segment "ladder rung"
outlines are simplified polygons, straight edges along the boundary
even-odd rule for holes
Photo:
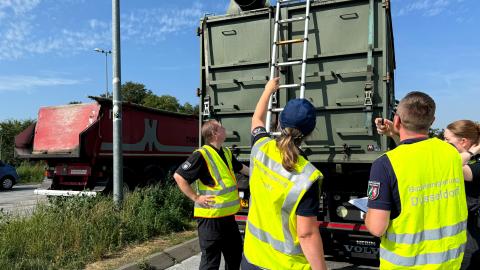
[[[300,87],[300,84],[290,84],[286,85],[279,85],[279,88],[291,88]]]
[[[283,108],[272,108],[271,111],[274,112],[281,112],[285,109]]]
[[[281,24],[284,23],[288,23],[298,21],[305,20],[305,17],[297,17],[293,18],[280,20],[277,22]]]
[[[279,41],[278,41],[274,44],[279,45],[284,45],[288,44],[299,43],[304,42],[305,39],[303,38],[299,39],[287,40]]]
[[[302,59],[297,61],[283,62],[274,64],[274,66],[280,67],[283,66],[288,66],[299,65],[303,63]]]
[[[301,0],[276,0],[280,3],[282,4],[285,3],[294,2],[298,2]]]

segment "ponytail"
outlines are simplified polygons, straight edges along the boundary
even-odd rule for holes
[[[298,129],[292,128],[284,128],[282,132],[281,136],[276,139],[277,146],[281,153],[282,161],[282,165],[287,171],[291,172],[295,170],[296,165],[298,158],[300,154],[298,147],[302,141],[303,137],[302,133]]]
[[[477,140],[477,144],[480,144],[480,122],[476,122],[477,133],[478,135]]]

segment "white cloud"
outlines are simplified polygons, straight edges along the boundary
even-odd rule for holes
[[[407,1],[397,2],[396,4],[400,6],[400,8],[397,15],[401,16],[411,14],[409,13],[419,12],[423,15],[429,17],[438,15],[450,9],[454,6],[464,1],[465,0],[409,0]]]
[[[2,82],[0,85],[0,91],[22,91],[26,92],[34,89],[32,88],[49,86],[54,87],[54,86],[73,85],[80,84],[86,80],[79,80],[69,79],[50,77],[51,78],[34,76],[17,75],[12,76],[0,76],[0,81]]]
[[[92,19],[88,22],[91,29],[99,29],[97,28],[104,29],[109,27],[109,25],[108,24],[102,21],[96,19]]]
[[[20,15],[30,11],[36,7],[40,2],[42,0],[4,0],[0,1],[0,11],[5,10],[11,10],[13,11],[15,15]]]
[[[41,0],[0,0],[0,22],[2,26],[0,30],[0,60],[11,60],[33,55],[52,53],[59,55],[68,55],[91,49],[95,47],[109,47],[111,43],[111,22],[95,18],[86,20],[77,24],[74,29],[70,28],[54,28],[42,27],[42,18],[36,18],[41,11]],[[142,44],[147,43],[154,44],[166,39],[170,35],[186,32],[193,32],[203,14],[203,7],[201,3],[195,2],[190,7],[173,9],[138,9],[121,15],[121,34],[122,40]],[[69,0],[73,2],[82,0]]]
[[[136,40],[142,42],[158,42],[165,39],[169,34],[192,30],[198,25],[199,21],[203,14],[202,9],[202,5],[198,3],[194,3],[193,6],[183,9],[174,9],[168,10],[159,8],[146,10],[146,9],[137,10],[123,15],[121,27],[122,31],[122,38],[126,40]]]

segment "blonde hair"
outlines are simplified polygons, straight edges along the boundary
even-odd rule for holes
[[[287,171],[291,172],[295,170],[296,164],[301,151],[297,148],[301,143],[304,136],[302,134],[298,129],[294,128],[286,128],[282,130],[282,135],[276,139],[276,144],[281,153],[282,161],[282,165]]]
[[[397,113],[400,118],[401,122],[405,129],[416,132],[428,132],[428,131],[434,120],[435,111],[436,107],[434,100],[428,95],[421,92],[415,91],[407,94],[399,103]]]
[[[480,125],[470,120],[460,120],[453,122],[448,125],[447,128],[449,130],[456,136],[461,138],[465,138],[470,140],[475,144],[479,142],[480,136]]]
[[[206,143],[210,143],[214,136],[216,131],[217,131],[220,124],[217,120],[207,120],[202,126],[201,130],[201,134],[203,138]]]

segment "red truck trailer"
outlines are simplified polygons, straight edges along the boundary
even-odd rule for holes
[[[46,175],[52,182],[50,189],[71,190],[98,190],[111,189],[112,182],[113,160],[112,103],[110,99],[98,97],[90,97],[96,102],[85,104],[75,104],[59,106],[44,107],[39,110],[37,121],[21,133],[15,137],[15,153],[17,157],[33,160],[44,160],[47,165]],[[192,115],[164,111],[124,102],[122,106],[123,116],[123,163],[124,188],[132,188],[136,186],[142,186],[164,180],[166,175],[182,162],[198,145],[198,118]]]

